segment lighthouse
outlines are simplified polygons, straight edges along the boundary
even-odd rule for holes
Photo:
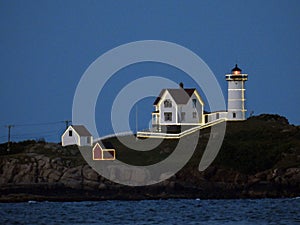
[[[245,82],[248,78],[248,74],[243,74],[241,69],[239,68],[237,64],[236,64],[234,68],[232,69],[231,74],[226,74],[226,79],[228,82],[228,101],[227,108],[228,106],[227,120],[232,121],[245,120],[246,118],[245,97]]]

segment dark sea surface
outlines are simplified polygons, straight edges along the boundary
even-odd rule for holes
[[[37,202],[15,203],[0,203],[0,224],[247,224],[286,224],[300,224],[300,198],[294,198],[292,199],[271,199],[249,200],[187,200],[183,199],[175,200],[154,200],[132,201],[108,201],[86,202]]]

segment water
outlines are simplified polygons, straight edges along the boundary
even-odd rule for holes
[[[16,203],[0,203],[0,224],[99,224],[201,224],[241,224],[245,225],[250,224],[292,224],[290,225],[300,224],[300,198],[292,199],[272,199],[250,200],[163,200],[125,201],[109,201],[87,202],[38,202]]]

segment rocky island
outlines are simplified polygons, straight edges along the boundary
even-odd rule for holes
[[[6,151],[6,144],[0,144],[0,202],[14,202],[34,200],[39,201],[71,201],[94,200],[123,199],[129,200],[152,199],[183,198],[217,199],[232,198],[262,198],[295,197],[300,196],[300,126],[291,125],[286,118],[276,115],[263,114],[258,116],[253,116],[242,122],[227,122],[226,135],[221,150],[211,166],[203,172],[198,171],[199,162],[209,136],[209,128],[202,131],[199,137],[199,142],[193,156],[183,169],[169,179],[154,185],[139,187],[132,187],[114,183],[97,174],[84,160],[76,146],[63,147],[59,144],[30,140],[12,144],[10,153]],[[173,146],[177,143],[172,140],[166,140],[158,147],[156,155],[165,157],[171,153]],[[133,162],[142,156],[129,151],[117,152],[118,157],[124,161],[128,160]],[[116,147],[121,145],[116,137],[105,140],[108,145]]]

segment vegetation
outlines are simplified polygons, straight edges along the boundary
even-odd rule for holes
[[[30,160],[30,155],[35,154],[40,154],[50,158],[51,159],[60,158],[61,163],[67,163],[67,167],[71,167],[84,164],[86,163],[82,157],[79,150],[77,146],[72,146],[62,147],[61,145],[53,143],[48,143],[41,141],[29,140],[19,142],[15,142],[11,143],[10,147],[10,151],[7,151],[7,143],[0,144],[0,155],[2,158],[6,157],[10,157],[18,159],[22,163],[26,163],[29,158]]]
[[[300,127],[289,124],[287,119],[278,115],[273,115],[263,114],[263,115],[251,117],[247,121],[235,122],[227,122],[226,133],[222,147],[213,165],[220,167],[229,168],[245,174],[254,174],[260,171],[276,168],[300,167]],[[116,138],[111,138],[105,141],[118,150],[117,154],[117,158],[125,162],[135,165],[149,165],[162,160],[168,156],[176,146],[178,142],[173,140],[164,140],[155,150],[144,152],[139,152],[129,149],[125,146]],[[210,130],[209,128],[201,131],[197,147],[194,155],[186,167],[197,167],[207,143]]]
[[[289,124],[286,118],[276,115],[271,115],[263,114],[263,115],[251,117],[247,121],[237,122],[228,122],[227,125],[225,138],[221,149],[213,164],[214,166],[232,169],[245,174],[254,174],[260,171],[275,168],[279,168],[300,167],[300,127]],[[11,150],[7,153],[7,144],[0,144],[0,153],[1,157],[15,157],[26,161],[26,154],[31,153],[41,154],[51,158],[61,158],[63,162],[68,162],[72,166],[84,164],[86,163],[81,156],[80,152],[76,146],[61,147],[59,144],[47,143],[40,141],[30,140],[11,144]],[[115,137],[107,139],[104,143],[107,148],[115,148],[117,159],[132,165],[148,165],[153,164],[162,160],[169,156],[176,147],[178,140],[165,140],[157,147],[150,151],[136,151],[127,147]],[[197,147],[194,155],[186,167],[190,167],[197,168],[209,136],[210,128],[201,131]]]
[[[300,167],[300,128],[292,125],[289,125],[286,119],[277,115],[262,115],[250,118],[244,122],[234,122],[228,123],[226,136],[221,150],[214,164],[216,164],[242,172],[247,174],[251,174],[268,169],[275,168]]]

